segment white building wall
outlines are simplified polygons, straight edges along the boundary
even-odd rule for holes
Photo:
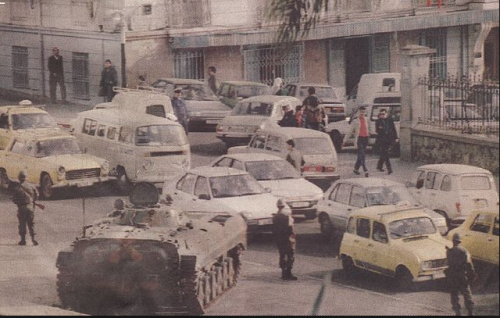
[[[462,76],[462,67],[461,62],[463,57],[462,50],[462,42],[461,27],[454,27],[448,28],[447,37],[447,71],[449,75],[456,76]]]
[[[261,0],[211,0],[211,21],[213,26],[254,26],[262,21],[263,11],[263,4],[268,2]]]

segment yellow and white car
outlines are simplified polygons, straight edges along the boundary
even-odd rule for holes
[[[470,215],[464,223],[463,225],[453,230],[449,233],[448,237],[450,241],[455,233],[459,233],[462,238],[462,244],[469,252],[473,260],[492,264],[498,267],[499,265],[499,210],[494,211],[478,211]]]
[[[0,149],[5,149],[13,137],[18,136],[27,132],[34,131],[46,133],[48,131],[59,131],[59,128],[53,118],[45,111],[40,108],[33,106],[30,101],[22,101],[19,105],[9,106],[4,106],[0,107]]]
[[[397,205],[377,206],[358,210],[352,213],[340,249],[340,256],[345,273],[350,273],[354,268],[359,268],[394,278],[398,289],[405,290],[412,290],[417,282],[437,280],[445,278],[444,272],[447,267],[446,247],[451,247],[452,243],[442,237],[430,217],[420,208],[413,207],[408,204],[401,203]]]
[[[99,183],[115,180],[110,174],[109,164],[106,160],[90,155],[81,152],[74,136],[58,133],[42,134],[26,133],[22,136],[18,136],[12,139],[7,149],[0,151],[0,185],[4,188],[8,187],[10,180],[16,179],[20,171],[27,171],[27,181],[39,186],[41,196],[46,199],[54,198],[54,191],[61,188],[70,187],[89,187]]]

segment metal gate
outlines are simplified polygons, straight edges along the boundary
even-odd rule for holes
[[[430,72],[429,76],[432,78],[438,78],[445,79],[447,76],[447,28],[442,28],[440,29],[433,29],[424,31],[420,39],[420,44],[436,50],[436,53],[431,57],[430,62]]]
[[[264,83],[268,85],[272,85],[275,78],[279,77],[283,79],[285,83],[299,83],[302,77],[303,53],[303,46],[299,45],[285,52],[274,48],[268,48],[248,49],[244,51],[244,57],[245,79],[249,81],[260,82]]]
[[[89,53],[81,53],[73,52],[72,57],[72,70],[73,90],[73,94],[75,98],[85,99],[89,98]]]
[[[205,60],[203,51],[179,51],[175,53],[175,78],[193,79],[203,81],[205,77]]]
[[[28,47],[12,46],[12,61],[13,83],[13,88],[29,88],[28,65]]]

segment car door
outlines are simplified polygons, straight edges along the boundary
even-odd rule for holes
[[[194,191],[194,195],[191,202],[190,211],[209,212],[220,212],[215,210],[214,211],[213,199],[210,190],[207,178],[199,176],[196,181]]]
[[[9,114],[4,113],[0,114],[0,150],[7,148],[11,137],[11,133],[9,127],[9,119],[8,115]]]
[[[27,144],[20,140],[14,140],[9,149],[5,154],[5,158],[4,169],[6,170],[7,176],[11,179],[17,179],[19,171],[28,170],[25,162]],[[35,182],[38,183],[39,179]],[[29,182],[33,182],[31,179]]]
[[[420,203],[424,205],[427,205],[422,202],[423,189],[425,181],[425,175],[426,177],[425,171],[418,170],[413,173],[412,177],[411,182],[407,183],[407,187],[409,191],[416,200]]]
[[[230,85],[228,84],[222,84],[219,90],[218,95],[219,98],[222,103],[228,106],[230,106],[229,99],[229,91]]]
[[[175,189],[172,195],[174,201],[174,205],[184,211],[194,211],[192,202],[194,198],[194,187],[197,180],[197,175],[189,173],[182,178],[180,180],[177,184]]]
[[[367,218],[363,218],[361,217],[357,219],[356,230],[356,236],[353,241],[354,252],[353,255],[353,259],[356,265],[366,269],[371,270],[372,266],[370,264],[371,259],[369,255],[370,248],[369,245],[372,244],[370,239],[371,233],[371,221]]]
[[[332,222],[334,230],[339,231],[344,231],[349,217],[353,209],[349,204],[350,200],[352,185],[348,183],[344,183],[340,182],[336,186],[329,199],[330,206],[329,207],[331,212],[330,214],[330,218]]]
[[[496,244],[497,249],[493,250],[494,246],[492,233],[495,220],[494,215],[487,213],[479,213],[476,217],[469,229],[463,236],[462,241],[463,246],[472,254],[472,257],[483,261],[490,261],[491,263],[493,257],[498,255],[498,243]]]
[[[435,188],[436,181],[438,174],[438,173],[430,171],[429,170],[426,175],[424,183],[424,186],[422,190],[422,196],[423,202],[426,202],[427,207],[433,210],[435,210],[438,205],[437,199],[438,201],[437,191]]]
[[[391,248],[388,237],[387,230],[384,224],[376,221],[373,221],[371,241],[368,243],[367,256],[370,259],[366,262],[369,263],[371,268],[370,269],[381,274],[388,276],[395,276],[395,271],[397,256]]]

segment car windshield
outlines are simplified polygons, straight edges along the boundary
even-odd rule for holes
[[[338,100],[338,98],[333,88],[331,87],[315,87],[316,91],[316,95],[319,99],[326,100]],[[300,89],[300,96],[301,98],[305,98],[310,95],[309,94],[308,92],[309,86],[302,86]]]
[[[12,126],[13,130],[31,129],[52,128],[57,128],[57,125],[53,119],[49,114],[43,113],[34,113],[30,114],[12,114]]]
[[[239,102],[232,112],[232,115],[239,116],[267,116],[267,117],[271,116],[273,110],[273,106],[272,104],[256,102]]]
[[[237,89],[238,94],[237,92],[238,97],[240,97],[244,99],[256,96],[259,96],[268,94],[270,89],[266,86],[255,86],[247,85],[245,86],[239,86]]]
[[[390,223],[389,226],[390,235],[392,239],[402,239],[430,235],[437,233],[437,230],[431,219],[426,217],[419,217],[417,218],[404,219],[396,221]]]
[[[492,187],[490,181],[489,177],[485,176],[466,176],[461,178],[461,188],[464,190],[473,190],[477,191],[486,190],[491,190]]]
[[[332,148],[329,142],[326,138],[296,138],[294,139],[296,146],[295,148],[303,154],[310,155],[332,154]]]
[[[249,175],[245,174],[246,175],[232,175],[217,177],[213,177],[209,179],[213,197],[216,198],[227,198],[245,196],[262,194],[264,191],[260,185],[254,178]]]
[[[168,125],[154,125],[150,126],[139,127],[136,132],[136,146],[164,146],[175,145],[182,146],[188,143],[186,135],[182,127],[178,126]]]
[[[69,138],[64,139],[60,139],[46,140],[37,142],[36,147],[36,158],[43,158],[48,157],[65,155],[80,154],[82,153],[75,139]]]
[[[181,87],[184,100],[201,101],[216,101],[217,98],[211,89],[206,85],[198,85],[192,84],[180,85],[180,84],[175,86],[176,89]]]
[[[246,163],[246,169],[249,174],[259,181],[281,180],[288,179],[298,179],[301,177],[298,173],[287,161],[281,160],[274,161],[260,161],[250,162]]]
[[[393,121],[398,122],[401,120],[401,107],[400,105],[396,106],[392,105],[376,105],[378,106],[373,106],[371,117],[371,121],[376,121],[378,118],[380,111],[380,110],[385,109],[388,113],[388,117],[393,119]]]
[[[413,205],[418,205],[417,201],[413,197],[409,192],[406,187],[402,186],[381,186],[379,187],[373,187],[366,189],[366,193],[368,202],[368,206],[385,205],[395,205],[400,202],[406,201]]]

